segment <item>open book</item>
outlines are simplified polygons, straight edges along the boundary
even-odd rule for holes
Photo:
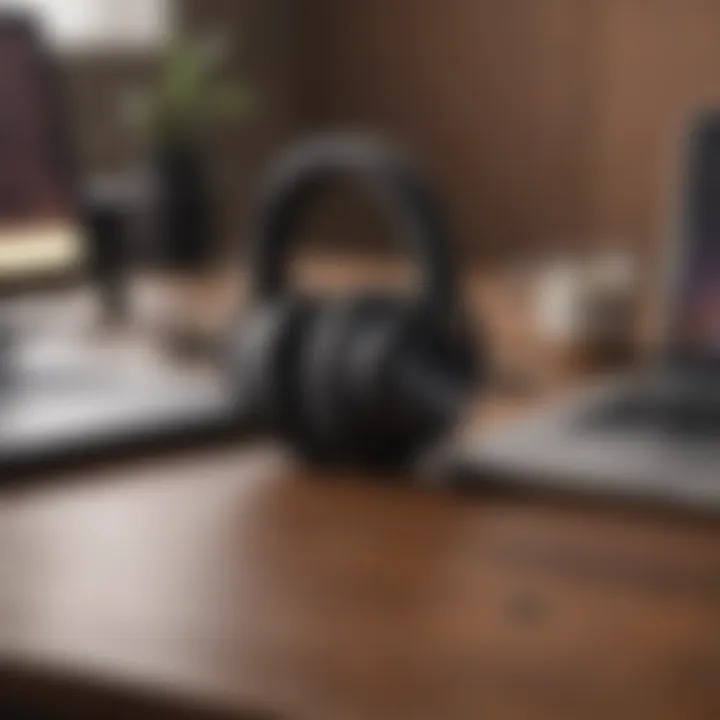
[[[29,278],[40,278],[75,273],[84,263],[86,245],[77,225],[69,222],[47,222],[42,223],[20,224],[4,228],[0,227],[0,285],[3,281],[14,282]]]

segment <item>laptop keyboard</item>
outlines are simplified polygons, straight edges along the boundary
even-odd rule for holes
[[[604,401],[601,405],[590,409],[582,425],[589,431],[617,432],[628,433],[636,432],[661,434],[673,437],[705,439],[720,436],[720,388],[714,385],[659,383],[639,388],[623,396]]]

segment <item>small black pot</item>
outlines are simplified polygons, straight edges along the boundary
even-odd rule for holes
[[[218,245],[215,218],[214,200],[203,152],[198,147],[191,144],[176,143],[160,147],[154,152],[153,169],[155,179],[154,244],[157,249],[156,260],[163,268],[185,272],[201,271],[211,264],[217,253]]]

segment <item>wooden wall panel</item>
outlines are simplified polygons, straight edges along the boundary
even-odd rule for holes
[[[215,155],[227,223],[233,238],[242,234],[248,197],[266,160],[279,145],[304,131],[338,125],[379,129],[402,138],[421,155],[436,174],[448,198],[463,247],[482,257],[503,253],[525,254],[557,245],[615,242],[654,247],[665,231],[672,193],[676,191],[680,138],[689,117],[699,107],[720,106],[720,0],[183,0],[186,22],[192,26],[221,26],[242,40],[236,70],[249,73],[260,89],[261,113],[250,128],[232,128],[219,136]],[[147,61],[81,60],[68,61],[67,79],[78,126],[77,140],[85,169],[121,168],[134,158],[133,144],[118,120],[117,96],[147,73]],[[377,223],[361,223],[369,208],[363,206],[332,224],[334,238],[365,239],[376,232]]]
[[[306,0],[303,6],[316,32],[308,44],[314,113],[311,118],[316,125],[358,125],[399,135],[424,156],[445,187],[464,245],[490,253],[519,243],[526,247],[562,241],[577,234],[586,215],[587,74],[591,68],[585,42],[587,0],[497,0],[482,2],[475,0],[420,0],[387,2],[383,0]]]
[[[698,106],[720,105],[720,2],[716,0],[391,0],[303,0],[302,15],[305,127],[346,124],[385,129],[408,140],[428,161],[446,189],[464,246],[483,256],[500,252],[525,252],[565,244],[616,242],[644,245],[663,235],[671,192],[675,190],[679,141],[687,119]]]
[[[599,18],[597,38],[599,65],[598,80],[594,89],[596,96],[597,133],[593,140],[594,161],[588,171],[594,179],[592,224],[599,230],[625,238],[634,245],[654,245],[664,237],[678,190],[682,141],[687,125],[698,108],[720,107],[720,3],[715,0],[604,0]]]

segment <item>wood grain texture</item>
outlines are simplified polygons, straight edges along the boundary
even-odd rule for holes
[[[474,718],[488,713],[495,718],[713,718],[720,709],[716,679],[720,664],[720,536],[715,528],[594,511],[484,499],[469,501],[415,489],[387,486],[361,478],[322,478],[296,472],[271,451],[235,449],[219,454],[186,456],[160,464],[105,473],[98,487],[79,487],[7,499],[2,507],[0,635],[4,655],[82,672],[91,687],[93,677],[227,707],[255,708],[287,717],[340,718]]]
[[[309,122],[319,126],[348,126],[384,131],[408,144],[434,172],[448,199],[464,247],[488,255],[513,245],[557,243],[580,234],[585,202],[587,153],[585,5],[574,0],[479,2],[452,0],[440,4],[430,1],[388,3],[376,0],[335,3],[324,0],[305,0],[307,63],[312,97],[306,109]]]
[[[309,126],[351,125],[383,130],[408,142],[434,171],[449,200],[463,250],[478,257],[612,244],[654,253],[667,237],[667,226],[677,192],[681,138],[695,110],[720,103],[716,69],[720,60],[715,30],[720,20],[720,5],[712,0],[467,0],[399,0],[389,3],[379,0],[303,0],[298,54],[306,77],[302,115]]]

